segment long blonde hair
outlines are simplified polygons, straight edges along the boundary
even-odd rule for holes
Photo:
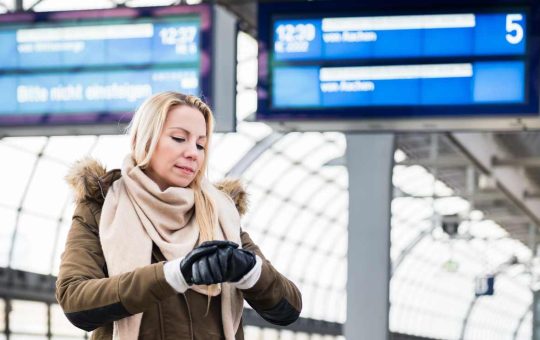
[[[214,121],[213,114],[210,108],[198,97],[170,91],[155,94],[144,101],[135,113],[127,129],[130,136],[132,155],[136,165],[143,169],[148,166],[159,141],[168,112],[174,107],[181,105],[186,105],[198,110],[203,114],[206,124],[206,136],[207,140],[204,160],[198,173],[190,185],[194,192],[195,204],[195,217],[200,230],[199,243],[215,239],[213,228],[218,222],[215,205],[207,192],[203,188],[202,183],[206,175],[209,156],[209,148],[213,131]]]

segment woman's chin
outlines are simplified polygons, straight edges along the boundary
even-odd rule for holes
[[[175,178],[173,185],[177,187],[182,187],[184,188],[189,186],[192,182],[192,180],[187,178]]]

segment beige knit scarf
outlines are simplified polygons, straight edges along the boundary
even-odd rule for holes
[[[199,236],[199,230],[194,213],[194,191],[190,188],[170,187],[164,191],[137,166],[129,154],[124,161],[122,169],[122,177],[113,184],[106,197],[102,210],[100,222],[100,240],[110,276],[122,274],[151,263],[152,244],[154,242],[168,261],[184,256],[195,247]],[[217,209],[219,225],[215,226],[214,233],[216,239],[230,240],[240,245],[240,217],[232,200],[225,194],[205,180],[202,188],[212,199]],[[243,302],[241,294],[229,284],[223,283],[217,293],[221,293],[222,319],[224,332],[226,340],[234,340],[242,316]],[[138,338],[142,317],[141,313],[114,322],[113,339],[134,340]],[[204,294],[208,294],[207,286],[193,286],[192,289]]]

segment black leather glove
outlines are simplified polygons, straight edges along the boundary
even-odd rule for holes
[[[180,265],[183,276],[188,284],[212,284],[224,282],[237,282],[254,267],[256,260],[255,256],[252,252],[238,248],[235,242],[216,240],[204,242],[193,250],[181,261]]]
[[[190,285],[194,283],[193,278],[192,272],[193,264],[202,258],[213,253],[217,252],[217,245],[212,245],[208,244],[204,245],[203,244],[195,248],[188,253],[180,263],[180,270],[183,276],[185,281]]]

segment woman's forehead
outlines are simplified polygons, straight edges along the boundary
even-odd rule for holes
[[[178,106],[170,110],[167,116],[165,123],[165,130],[173,129],[185,132],[191,134],[195,135],[199,138],[206,136],[206,122],[204,117],[202,113],[197,109],[187,106]]]

